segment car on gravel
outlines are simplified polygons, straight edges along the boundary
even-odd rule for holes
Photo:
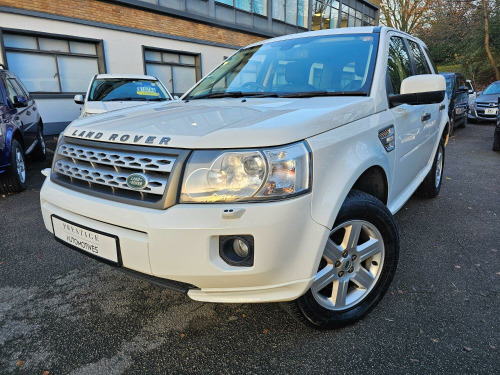
[[[475,121],[482,121],[495,122],[499,114],[500,83],[500,81],[496,81],[488,86],[483,92],[478,93],[477,97],[473,103],[470,112],[469,119]]]
[[[162,82],[155,77],[146,75],[128,74],[98,74],[93,77],[91,81],[86,95],[75,95],[74,100],[76,104],[82,105],[81,112],[79,117],[86,117],[110,111],[157,102],[171,101],[173,98]]]
[[[453,133],[454,129],[458,127],[462,128],[466,127],[469,108],[469,88],[465,79],[461,73],[450,73],[444,72],[440,74],[445,77],[447,86],[447,94],[449,101],[448,112],[450,120],[450,133]]]
[[[26,189],[26,155],[30,156],[31,160],[44,160],[46,156],[46,151],[43,133],[43,123],[37,105],[24,85],[15,75],[0,64],[0,193],[4,194],[22,191]]]
[[[316,329],[329,329],[351,324],[368,314],[386,293],[397,269],[400,241],[394,216],[414,193],[427,198],[437,197],[441,187],[449,125],[445,78],[435,72],[425,44],[414,37],[391,28],[361,27],[316,31],[278,37],[242,48],[201,80],[178,101],[126,109],[74,121],[59,139],[52,166],[41,191],[41,207],[46,228],[64,245],[135,276],[181,292],[198,301],[235,303],[278,302],[297,320]]]

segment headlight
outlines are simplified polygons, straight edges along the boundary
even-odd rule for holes
[[[308,147],[305,141],[291,145],[273,148],[254,150],[226,150],[218,151],[210,150],[195,151],[189,160],[185,171],[181,194],[181,203],[201,203],[247,201],[285,198],[309,191],[310,187],[310,156]]]

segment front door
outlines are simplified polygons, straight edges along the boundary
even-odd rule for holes
[[[394,119],[396,160],[394,174],[392,195],[397,198],[410,184],[417,176],[429,161],[422,157],[424,154],[421,149],[428,140],[429,136],[428,126],[430,122],[435,120],[431,117],[435,114],[430,112],[427,105],[410,105],[405,104],[389,109]],[[389,48],[387,75],[388,96],[400,94],[401,83],[404,79],[413,75],[413,69],[406,44],[402,37],[396,36],[392,36]]]

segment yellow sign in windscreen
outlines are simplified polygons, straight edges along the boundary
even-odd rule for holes
[[[156,90],[156,87],[138,86],[137,87],[136,93],[139,95],[148,96],[160,96],[160,92],[159,94]]]

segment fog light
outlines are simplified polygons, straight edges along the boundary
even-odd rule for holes
[[[239,235],[235,236],[219,236],[219,255],[228,265],[248,267],[253,266],[254,252],[254,241],[253,236],[247,235]]]
[[[235,239],[233,242],[233,249],[236,254],[237,255],[243,258],[245,258],[247,257],[249,253],[249,249],[248,246],[243,240],[239,239]]]

